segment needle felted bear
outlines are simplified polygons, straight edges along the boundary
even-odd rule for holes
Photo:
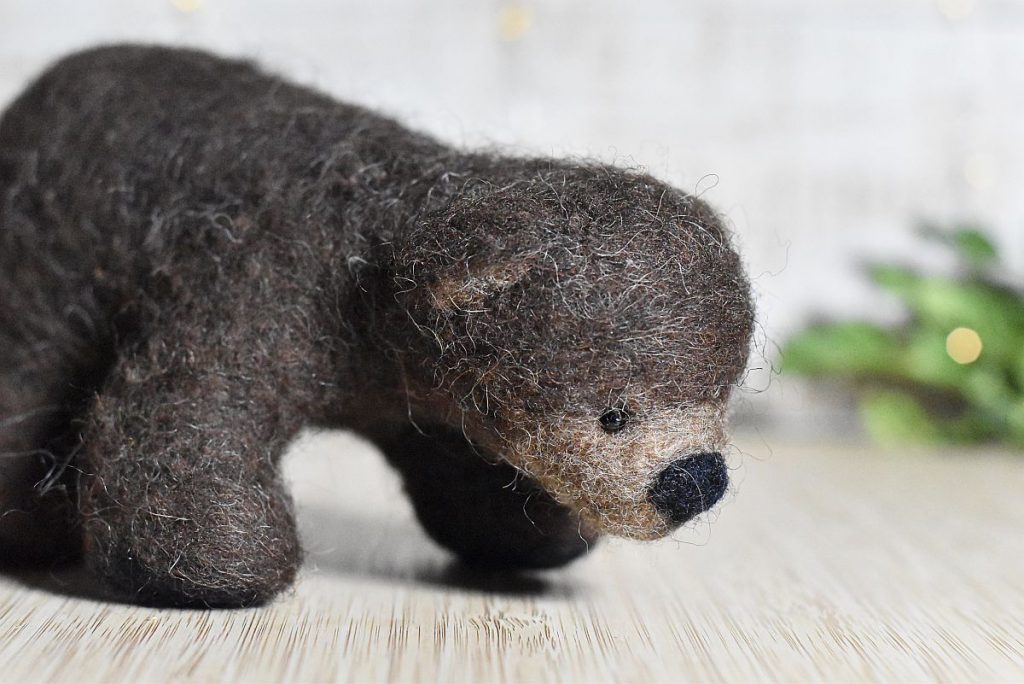
[[[748,284],[724,226],[705,204],[648,176],[595,163],[513,158],[454,150],[380,116],[264,74],[250,64],[186,50],[119,45],[70,56],[45,73],[10,106],[0,125],[0,552],[9,563],[83,554],[88,568],[109,588],[132,600],[157,604],[231,606],[263,601],[290,584],[301,557],[291,507],[277,470],[282,450],[304,425],[350,428],[375,442],[401,474],[417,514],[430,535],[469,564],[502,569],[554,567],[578,557],[601,533],[648,540],[662,536],[716,503],[727,487],[723,425],[726,400],[744,368],[753,320]]]

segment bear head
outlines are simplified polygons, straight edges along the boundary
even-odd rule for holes
[[[522,470],[560,502],[578,511],[584,524],[594,531],[643,540],[660,537],[717,502],[729,481],[722,456],[726,403],[745,368],[754,320],[749,284],[722,221],[705,203],[645,175],[603,165],[573,165],[547,161],[523,161],[465,181],[442,206],[424,214],[391,244],[385,270],[391,280],[394,314],[389,325],[406,333],[389,343],[399,363],[412,414],[461,430],[471,441]]]

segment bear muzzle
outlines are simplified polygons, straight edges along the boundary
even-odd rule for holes
[[[640,540],[652,540],[667,536],[677,528],[712,508],[722,499],[729,486],[729,472],[721,451],[725,441],[723,405],[707,404],[649,412],[622,431],[610,435],[589,415],[553,420],[530,432],[521,442],[512,441],[506,451],[495,450],[526,473],[559,502],[578,513],[585,527],[597,533]]]

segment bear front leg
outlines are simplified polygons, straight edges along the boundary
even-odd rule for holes
[[[95,404],[86,441],[81,487],[87,565],[107,587],[129,600],[158,605],[223,607],[242,606],[265,601],[292,583],[300,555],[291,504],[277,473],[278,459],[298,425],[282,413],[284,403],[269,381],[260,381],[221,365],[212,370],[193,369],[186,362],[158,363],[144,359],[122,360]]]
[[[459,433],[448,429],[423,432],[411,428],[383,446],[386,457],[400,472],[418,518],[431,538],[454,553],[467,565],[490,570],[522,570],[551,568],[564,565],[588,551],[596,541],[597,535],[584,527],[574,512],[558,503],[533,481],[512,466],[482,452]]]

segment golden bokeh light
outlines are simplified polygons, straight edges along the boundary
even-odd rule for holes
[[[512,42],[521,39],[530,29],[532,22],[532,13],[529,7],[516,3],[510,3],[501,8],[499,16],[499,32],[503,41]]]
[[[171,0],[172,5],[179,11],[183,13],[192,13],[197,11],[202,8],[205,0]]]
[[[959,327],[949,333],[946,339],[946,350],[949,356],[958,364],[967,364],[972,363],[978,359],[983,349],[983,344],[980,336],[973,328]]]

